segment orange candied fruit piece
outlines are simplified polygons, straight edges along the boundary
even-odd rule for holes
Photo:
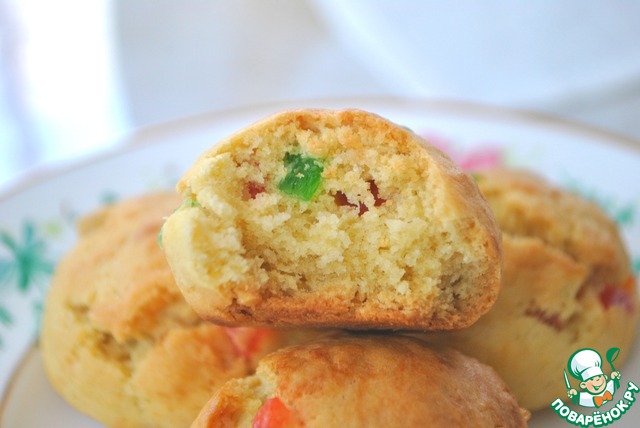
[[[237,354],[248,360],[256,353],[262,349],[271,340],[275,337],[276,332],[266,329],[259,329],[247,327],[225,327],[224,330],[226,334],[229,338]]]
[[[275,397],[268,399],[260,408],[253,421],[252,428],[295,428],[304,426],[295,413],[285,406],[279,398]]]
[[[636,309],[636,302],[634,298],[636,292],[635,287],[635,277],[631,275],[627,279],[623,285],[618,287],[608,285],[600,292],[599,299],[605,310],[613,306],[620,306],[625,309],[628,313],[633,314]]]

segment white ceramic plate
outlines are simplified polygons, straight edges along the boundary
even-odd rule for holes
[[[347,99],[292,102],[203,115],[147,129],[133,134],[115,150],[74,166],[49,171],[0,194],[0,391],[3,397],[0,409],[0,426],[25,428],[46,426],[75,427],[99,426],[65,404],[50,387],[44,374],[38,350],[32,346],[36,338],[43,297],[56,262],[75,242],[74,222],[77,218],[107,202],[159,188],[173,187],[179,177],[201,152],[223,137],[267,115],[284,109],[304,107],[335,108],[356,107],[377,113],[428,137],[443,148],[463,167],[479,167],[500,164],[525,167],[538,171],[560,185],[574,189],[595,200],[618,222],[631,252],[636,273],[640,268],[640,149],[640,143],[594,129],[528,113],[450,102],[383,98],[379,99]],[[640,350],[637,343],[629,361],[621,369],[624,379],[640,384]],[[565,426],[565,422],[550,411],[534,414],[531,426]],[[640,403],[628,411],[614,426],[640,426]],[[558,367],[559,382],[564,368]]]

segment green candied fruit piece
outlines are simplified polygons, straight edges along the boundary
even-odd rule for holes
[[[299,154],[286,153],[284,159],[284,163],[287,169],[287,174],[278,185],[278,189],[284,193],[302,200],[307,201],[311,200],[321,184],[323,168],[321,160]]]
[[[197,201],[194,196],[184,198],[182,203],[180,207],[178,208],[185,208],[200,207],[200,205]]]
[[[158,233],[157,237],[157,241],[158,247],[162,250],[164,250],[163,241],[163,236],[164,224],[163,224]]]

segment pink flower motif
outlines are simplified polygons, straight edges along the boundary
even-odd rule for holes
[[[489,169],[498,166],[502,163],[501,153],[497,148],[491,147],[487,147],[478,149],[468,153],[455,161],[460,165],[460,167],[466,170],[478,170]]]
[[[430,143],[444,152],[457,164],[464,170],[474,171],[485,170],[499,166],[503,164],[503,154],[499,148],[490,146],[481,147],[465,151],[455,147],[452,141],[441,135],[433,133],[423,133],[422,136]]]

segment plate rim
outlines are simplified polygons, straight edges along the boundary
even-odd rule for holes
[[[507,123],[522,123],[529,126],[546,128],[561,132],[593,138],[606,140],[619,148],[630,149],[640,155],[640,139],[590,124],[533,109],[503,106],[452,99],[394,96],[375,96],[337,97],[303,98],[250,104],[185,116],[132,129],[115,139],[113,145],[76,157],[36,165],[0,184],[0,203],[47,180],[75,170],[146,146],[153,145],[157,138],[168,133],[201,126],[235,116],[263,112],[305,108],[347,108],[346,105],[378,105],[393,108],[415,109],[427,112],[432,111],[463,115],[500,121]]]
[[[12,395],[13,394],[21,374],[23,373],[28,364],[35,356],[38,349],[38,342],[36,338],[30,343],[22,353],[13,369],[6,385],[0,397],[0,428],[4,427],[4,419],[9,402]]]

